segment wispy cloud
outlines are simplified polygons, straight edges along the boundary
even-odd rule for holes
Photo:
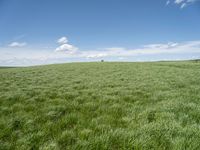
[[[183,3],[185,0],[175,0],[174,3],[179,4]]]
[[[182,3],[180,7],[182,9],[188,5],[186,3]]]
[[[22,39],[27,36],[25,35],[27,34],[20,34],[22,35],[15,36],[13,39],[13,41],[17,41]]]
[[[13,42],[11,43],[7,46],[12,47],[23,47],[27,45],[25,42],[21,43],[17,42]]]
[[[168,0],[166,1],[166,5],[169,5],[171,2],[175,4],[181,8],[182,9],[188,6],[189,5],[190,5],[200,0],[170,0],[172,1]]]
[[[166,3],[166,5],[169,5],[170,4],[170,0],[167,0]]]

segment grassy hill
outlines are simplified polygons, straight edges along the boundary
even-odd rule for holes
[[[139,149],[161,149],[178,150],[189,149],[200,149],[200,63],[190,61],[186,62],[167,62],[145,63],[77,63],[21,68],[0,68],[0,149],[4,150],[9,149],[17,149],[21,150],[34,149],[48,150],[81,149],[89,150],[92,149]]]

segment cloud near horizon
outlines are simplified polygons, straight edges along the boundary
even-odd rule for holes
[[[66,52],[71,54],[76,52],[78,49],[78,48],[68,43],[68,41],[67,37],[61,37],[61,38],[57,40],[57,42],[60,46],[55,49],[56,52]]]
[[[99,51],[92,51],[82,52],[82,56],[84,57],[93,56],[94,58],[111,57],[126,57],[146,55],[157,55],[178,54],[185,53],[183,54],[192,53],[200,53],[200,41],[191,41],[187,42],[179,43],[170,42],[166,44],[153,44],[145,45],[140,48],[135,49],[117,48],[107,48],[103,50]],[[90,55],[87,54],[90,53]]]
[[[176,56],[176,59],[193,59],[200,58],[200,40],[196,41],[190,41],[178,43],[176,42],[170,42],[165,44],[161,43],[155,44],[150,44],[142,46],[139,48],[132,49],[128,49],[123,47],[115,47],[105,48],[94,50],[82,50],[74,49],[63,44],[59,47],[67,50],[61,50],[55,52],[47,50],[31,50],[23,49],[17,52],[12,51],[8,48],[1,48],[0,54],[1,56],[0,61],[0,65],[9,65],[13,66],[17,65],[22,66],[36,65],[56,63],[72,62],[87,61],[98,61],[102,59],[114,61],[121,61],[123,57],[123,61],[143,61],[147,60],[151,61],[168,59],[169,60],[174,60],[174,56]],[[144,59],[153,56],[156,58],[150,59]],[[162,56],[157,59],[156,56]],[[184,57],[180,56],[184,55]]]
[[[17,42],[13,42],[8,45],[10,47],[15,47],[13,48],[19,47],[23,47],[27,45],[28,44],[24,42],[22,43]]]

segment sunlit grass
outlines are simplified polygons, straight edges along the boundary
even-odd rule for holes
[[[167,62],[145,63],[78,63],[21,68],[0,68],[0,149],[4,150],[9,149],[17,149],[21,150],[34,149],[44,149],[48,150],[65,149],[127,149],[177,149],[181,150],[186,149],[200,149],[200,62]]]

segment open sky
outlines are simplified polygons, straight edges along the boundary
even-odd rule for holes
[[[200,58],[200,0],[0,0],[0,66],[21,66],[34,65],[80,61],[98,61],[102,59],[109,61],[145,61],[168,60],[172,60],[193,59]]]

